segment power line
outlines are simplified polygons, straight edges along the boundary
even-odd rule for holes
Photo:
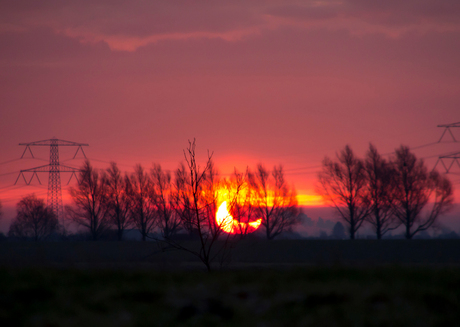
[[[457,153],[458,152],[446,152],[448,153],[443,153],[429,156],[421,157],[421,159],[429,159],[439,157],[443,157],[453,155]]]
[[[99,159],[92,158],[88,157],[87,159],[89,159],[89,160],[98,162],[110,164],[115,161],[107,161]],[[123,166],[133,168],[133,165],[121,164],[115,163],[119,166]]]
[[[295,168],[287,169],[283,170],[286,172],[302,170],[317,169],[323,167],[320,165],[317,165],[313,166],[301,167]]]
[[[411,150],[415,150],[426,147],[438,144],[441,142],[437,141],[439,142],[434,142],[428,143],[413,147],[407,147]],[[382,154],[382,156],[386,156],[391,155],[396,153],[396,151],[391,151],[393,152],[390,152]]]
[[[19,161],[25,158],[22,157],[20,158],[14,159],[6,161],[0,163],[0,165],[2,165],[14,162]],[[47,161],[46,159],[33,157],[31,158],[29,159],[31,159],[43,161]]]
[[[0,177],[3,176],[15,174],[19,173],[21,171],[16,171],[12,172],[0,174]]]
[[[418,146],[414,147],[410,147],[411,150],[415,150],[426,147],[434,145],[440,143],[439,140],[438,142],[434,142]]]
[[[23,187],[22,185],[11,185],[4,187],[0,188],[0,193],[2,193]]]
[[[17,161],[22,160],[20,159],[14,159],[10,160],[0,163],[0,165],[2,165]]]
[[[317,171],[313,172],[287,172],[286,175],[308,175],[317,174]]]

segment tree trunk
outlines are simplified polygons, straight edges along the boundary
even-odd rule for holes
[[[410,227],[409,223],[406,223],[406,230],[405,235],[406,239],[412,239],[412,235],[410,231]]]
[[[380,218],[378,215],[376,216],[377,222],[376,230],[377,234],[377,239],[379,239],[379,241],[382,237],[381,225]]]
[[[353,240],[355,239],[355,231],[354,226],[351,225],[350,228],[350,239]]]

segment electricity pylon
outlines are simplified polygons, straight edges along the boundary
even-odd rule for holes
[[[436,168],[437,165],[440,161],[444,168],[447,174],[448,173],[449,173],[454,165],[456,163],[460,169],[460,152],[454,152],[452,153],[439,156],[437,161],[433,169]],[[449,132],[452,138],[453,142],[457,142],[457,141],[454,135],[451,130],[451,128],[460,128],[460,122],[455,123],[439,125],[436,127],[441,127],[445,128],[443,132],[439,141],[437,142],[441,142],[444,136],[447,132]]]
[[[80,150],[85,158],[87,158],[83,150],[82,146],[87,146],[89,144],[79,143],[52,138],[52,139],[45,140],[27,143],[20,143],[19,145],[27,146],[26,147],[21,157],[21,160],[28,149],[33,158],[34,156],[30,147],[33,146],[50,146],[50,159],[49,164],[33,168],[22,170],[20,172],[15,183],[16,184],[21,175],[28,186],[35,175],[41,185],[37,172],[49,172],[48,186],[47,201],[47,205],[50,207],[57,217],[63,219],[63,208],[60,173],[63,172],[69,172],[71,175],[68,184],[74,175],[77,179],[76,173],[80,171],[79,169],[63,165],[59,163],[59,146],[78,146],[77,150],[73,158],[74,159]],[[31,171],[32,175],[28,181],[23,173],[30,173]]]

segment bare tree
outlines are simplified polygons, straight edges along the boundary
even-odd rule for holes
[[[138,229],[142,236],[142,240],[146,241],[147,236],[148,238],[155,227],[156,219],[153,197],[153,184],[149,174],[146,173],[141,165],[136,165],[134,173],[131,176],[129,180],[128,193],[131,203],[131,220]]]
[[[37,241],[45,239],[58,230],[58,220],[52,209],[46,206],[44,200],[37,198],[35,194],[24,196],[17,205],[17,214],[10,227],[8,235],[10,236],[23,237],[30,237]]]
[[[193,210],[193,202],[194,200],[191,196],[191,183],[189,175],[186,168],[184,164],[180,164],[180,166],[175,172],[175,176],[174,185],[175,189],[173,195],[174,202],[174,206],[179,217],[181,221],[181,226],[187,231],[190,236],[196,235],[195,225],[197,224],[194,223],[196,219],[195,210]]]
[[[218,179],[216,170],[213,168],[212,155],[208,154],[208,158],[204,167],[201,169],[196,160],[195,145],[195,139],[193,142],[189,141],[189,146],[184,152],[186,165],[182,164],[176,172],[175,177],[175,206],[181,220],[183,226],[192,235],[198,238],[199,244],[198,250],[186,247],[180,243],[170,239],[169,244],[175,247],[189,252],[197,256],[203,263],[209,272],[212,268],[211,264],[215,260],[221,258],[226,253],[231,235],[229,234],[222,235],[222,226],[216,223],[216,192],[218,188]],[[218,241],[221,234],[224,239],[219,243]]]
[[[396,150],[396,155],[393,161],[395,172],[395,189],[396,191],[394,204],[395,214],[400,221],[405,227],[405,238],[410,239],[419,232],[426,230],[434,224],[439,216],[449,210],[453,201],[453,194],[451,182],[436,171],[428,172],[427,168],[422,160],[417,158],[406,146],[402,146]],[[430,198],[434,201],[431,209],[425,218],[422,217],[422,211],[429,202]]]
[[[181,228],[181,221],[179,216],[176,211],[174,204],[174,196],[172,186],[171,172],[167,171],[163,171],[159,164],[155,164],[151,171],[153,186],[153,201],[155,208],[158,222],[162,235],[163,239],[169,239],[177,233]]]
[[[112,162],[103,177],[106,185],[107,199],[106,200],[108,218],[111,224],[115,226],[117,230],[117,237],[120,242],[122,240],[124,231],[130,224],[130,219],[131,202],[129,197],[127,188],[129,183],[128,176],[123,176],[116,164],[117,163]]]
[[[255,173],[249,173],[249,180],[254,192],[256,203],[256,210],[257,214],[262,220],[262,225],[265,229],[267,239],[271,240],[283,232],[288,230],[297,223],[297,201],[295,191],[288,186],[284,178],[284,174],[282,166],[275,166],[271,174],[266,168],[259,164]]]
[[[98,170],[93,168],[88,160],[86,161],[81,169],[79,176],[79,182],[77,187],[71,187],[69,191],[75,206],[73,207],[68,206],[67,210],[72,220],[82,226],[88,228],[92,238],[92,240],[98,240],[108,228],[109,222],[107,208],[107,188],[104,180]]]
[[[394,172],[391,166],[391,164],[381,157],[376,148],[371,143],[364,162],[367,181],[367,189],[370,207],[370,213],[367,217],[367,221],[372,224],[376,233],[377,239],[381,239],[386,232],[396,229],[401,223],[395,218],[393,206],[394,196]]]
[[[337,211],[342,219],[348,224],[348,228],[350,239],[354,239],[357,231],[362,225],[370,210],[369,200],[366,195],[366,178],[364,166],[362,160],[356,157],[348,144],[337,156],[337,161],[333,161],[326,156],[322,163],[322,169],[318,176],[317,193],[321,195],[325,201],[329,202]]]

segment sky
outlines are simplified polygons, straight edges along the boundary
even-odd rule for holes
[[[96,167],[105,168],[111,160],[117,162],[122,170],[130,171],[137,162],[149,168],[154,161],[173,171],[183,159],[183,150],[195,137],[199,159],[204,163],[209,149],[222,175],[261,163],[268,167],[279,164],[284,165],[287,180],[297,191],[301,205],[321,205],[314,191],[317,171],[324,156],[334,157],[348,143],[359,156],[364,156],[370,142],[387,157],[402,144],[407,145],[432,168],[440,155],[460,150],[460,145],[447,134],[441,143],[436,143],[444,130],[436,125],[460,122],[460,1],[453,0],[366,1],[362,0],[320,1],[267,0],[223,1],[47,1],[0,1],[0,198],[4,206],[14,206],[20,196],[33,192],[46,198],[46,175],[40,175],[43,185],[29,186],[19,183],[13,187],[19,170],[45,165],[50,155],[47,148],[32,149],[37,159],[19,159],[25,148],[17,144],[54,138],[90,144],[83,150]],[[81,154],[73,161],[73,149],[61,149],[61,162],[78,167],[82,162]],[[457,189],[460,176],[449,174]],[[460,141],[460,127],[452,131]],[[62,176],[64,185],[70,176]],[[456,202],[460,202],[460,196],[456,190]]]

